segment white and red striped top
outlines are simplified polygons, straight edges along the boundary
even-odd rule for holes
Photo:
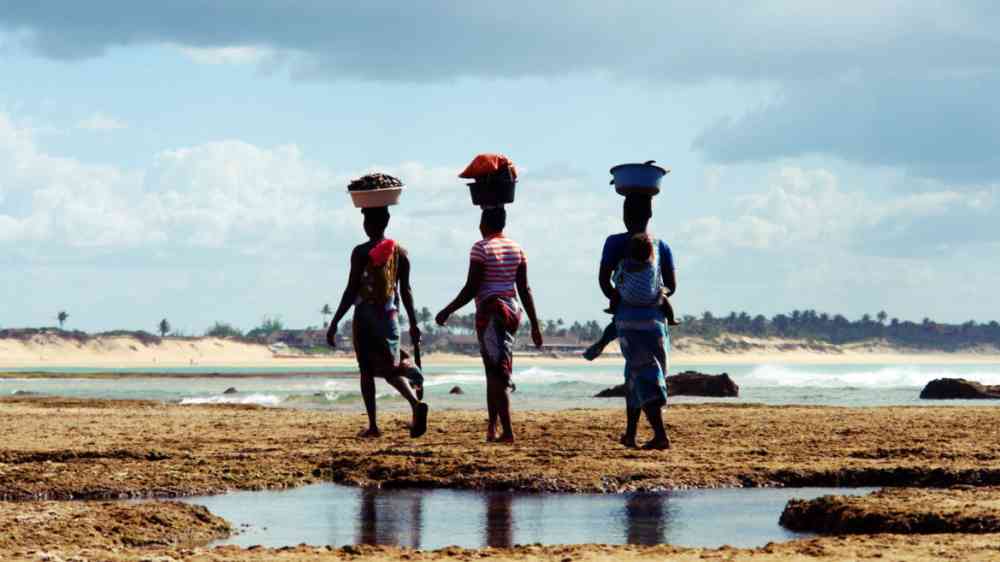
[[[476,298],[477,305],[490,296],[516,297],[516,277],[519,266],[527,261],[525,254],[518,243],[500,234],[476,242],[472,248],[470,256],[470,261],[484,264],[484,277]]]

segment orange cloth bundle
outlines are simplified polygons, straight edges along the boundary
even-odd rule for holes
[[[459,175],[460,178],[474,179],[492,175],[502,170],[509,168],[512,178],[516,180],[517,176],[516,168],[511,160],[503,154],[495,154],[487,153],[477,155],[467,167]]]

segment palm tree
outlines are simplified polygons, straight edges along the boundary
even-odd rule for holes
[[[65,321],[69,318],[69,314],[64,310],[58,312],[57,319],[61,329],[63,329]]]
[[[320,312],[323,317],[323,326],[326,327],[328,323],[326,319],[328,316],[332,316],[333,312],[329,304],[324,304]]]
[[[171,327],[167,319],[163,318],[159,323],[158,327],[161,337],[165,337],[170,331]]]

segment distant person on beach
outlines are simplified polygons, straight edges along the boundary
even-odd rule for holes
[[[484,208],[481,216],[480,229],[483,239],[475,243],[471,251],[469,269],[466,283],[454,300],[436,315],[436,322],[443,327],[451,315],[475,298],[476,304],[476,329],[487,381],[487,402],[489,419],[486,440],[510,443],[515,440],[511,422],[509,391],[512,387],[512,362],[515,337],[523,315],[517,300],[519,296],[531,324],[531,334],[534,345],[541,348],[543,340],[527,275],[527,262],[524,252],[518,244],[504,235],[506,212],[502,207]],[[496,432],[498,419],[502,427],[500,437]]]
[[[400,332],[398,318],[400,299],[405,308],[410,324],[411,341],[419,343],[421,335],[417,323],[410,280],[410,264],[406,250],[393,240],[384,237],[390,218],[388,207],[363,208],[364,229],[370,240],[355,247],[351,256],[351,266],[347,284],[340,303],[327,332],[327,342],[335,349],[338,324],[353,305],[354,310],[352,339],[359,367],[361,390],[370,425],[358,435],[363,438],[375,438],[382,435],[376,423],[375,378],[382,378],[399,392],[410,404],[412,411],[411,437],[418,437],[426,433],[428,406],[417,396],[422,395],[423,376],[400,347]]]
[[[619,441],[627,447],[635,448],[638,420],[644,412],[655,436],[641,447],[645,449],[667,449],[671,445],[665,429],[661,411],[667,400],[665,377],[668,369],[669,333],[663,308],[657,303],[640,306],[629,302],[637,296],[630,293],[638,286],[637,294],[651,296],[652,290],[650,282],[631,284],[642,276],[618,276],[619,286],[611,284],[616,271],[634,269],[639,272],[647,271],[642,264],[628,264],[644,254],[646,245],[642,238],[635,235],[644,235],[655,250],[653,258],[653,273],[660,276],[660,280],[668,295],[672,295],[677,288],[672,254],[668,245],[660,240],[656,240],[647,234],[648,223],[652,216],[652,197],[647,195],[631,194],[625,197],[623,216],[627,232],[613,235],[607,238],[603,249],[599,272],[599,284],[602,291],[612,304],[616,329],[625,363],[627,426]]]

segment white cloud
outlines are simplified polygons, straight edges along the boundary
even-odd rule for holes
[[[98,112],[91,115],[84,119],[80,120],[77,124],[77,128],[90,131],[102,132],[106,132],[124,129],[128,128],[128,124],[120,119]]]
[[[942,225],[957,216],[977,215],[984,220],[995,215],[997,210],[995,203],[999,187],[984,187],[976,191],[949,189],[945,184],[936,184],[936,191],[875,197],[863,191],[844,189],[838,177],[829,170],[821,168],[809,169],[784,165],[773,174],[765,191],[735,198],[729,213],[698,218],[682,224],[680,239],[701,251],[719,254],[740,249],[813,252],[819,247],[844,249],[865,247],[867,252],[880,250],[871,246],[889,242],[906,244],[916,229],[928,224]],[[963,236],[971,242],[980,242],[983,235],[973,240],[965,232],[952,230],[939,233],[940,240],[961,244]],[[1000,229],[993,229],[992,239],[1000,239]]]
[[[217,65],[226,64],[233,64],[237,65],[262,63],[272,59],[276,56],[275,50],[267,47],[251,46],[233,46],[206,48],[201,47],[178,46],[179,51],[192,61],[201,64]]]

